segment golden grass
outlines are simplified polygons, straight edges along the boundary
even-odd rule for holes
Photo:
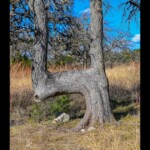
[[[19,65],[21,64],[17,64],[12,66],[11,65],[10,76],[10,85],[11,95],[14,92],[18,92],[16,91],[26,89],[30,89],[32,88],[31,81],[31,69],[29,68],[23,68]]]
[[[109,68],[106,69],[106,73],[108,77],[110,85],[114,85],[123,87],[129,89],[130,89],[135,85],[140,82],[140,64],[131,63],[130,65],[122,65],[114,67],[113,69]],[[30,89],[32,88],[31,81],[31,69],[29,68],[22,68],[20,64],[15,65],[11,66],[10,76],[11,82],[10,86],[11,92],[16,91],[20,89]],[[84,69],[86,69],[85,68],[73,65],[67,65],[63,66],[53,66],[48,69],[51,72],[55,72],[71,70]]]
[[[131,63],[130,65],[125,65],[117,66],[112,69],[108,68],[107,70],[106,68],[106,73],[108,77],[110,85],[114,85],[124,87],[122,88],[128,89],[130,90],[133,86],[138,84],[139,82],[140,84],[140,64]]]
[[[32,123],[27,123],[21,126],[17,126],[11,127],[10,134],[10,138],[11,138],[10,142],[11,150],[66,150],[138,150],[140,149],[140,145],[139,122],[139,116],[127,116],[127,117],[121,120],[119,124],[107,124],[102,127],[97,129],[93,131],[82,133],[71,133],[63,131],[57,130],[56,127],[49,122],[43,122],[38,124]],[[63,125],[62,126],[62,127],[69,128],[74,126],[80,120],[73,120],[75,121],[70,121],[70,122]]]
[[[29,121],[24,124],[20,126],[14,126],[10,128],[10,149],[13,150],[140,150],[140,124],[139,126],[140,119],[138,114],[133,116],[129,115],[119,120],[119,124],[107,124],[102,127],[90,132],[80,133],[70,133],[63,131],[58,130],[56,126],[52,125],[50,121],[38,123],[30,122]],[[111,69],[110,68],[106,69],[106,73],[108,77],[110,85],[112,95],[114,94],[118,99],[119,93],[121,96],[121,89],[128,90],[129,92],[133,88],[139,83],[140,79],[140,65],[132,63],[133,64],[117,66]],[[11,82],[10,86],[11,92],[11,97],[13,97],[13,100],[18,99],[23,99],[27,100],[32,98],[31,72],[30,68],[22,68],[19,63],[18,65],[11,66],[10,77]],[[54,72],[68,70],[74,70],[79,69],[79,67],[73,66],[64,66],[58,67],[54,66],[50,68],[49,67],[49,71]],[[61,125],[61,127],[70,128],[76,125],[79,119],[77,119],[65,124]],[[124,110],[121,108],[116,108],[116,111]],[[124,107],[125,111],[129,108]]]

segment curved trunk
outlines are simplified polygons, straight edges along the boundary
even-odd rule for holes
[[[90,47],[91,67],[90,69],[83,71],[67,71],[55,73],[51,73],[46,70],[47,52],[48,35],[47,24],[47,17],[43,1],[41,0],[34,0],[34,5],[33,9],[35,14],[35,36],[33,61],[32,70],[32,78],[33,88],[35,92],[34,100],[38,102],[47,98],[58,94],[71,93],[81,93],[85,97],[86,101],[86,112],[83,118],[79,124],[73,130],[79,130],[86,126],[93,126],[97,121],[101,124],[108,122],[112,122],[114,119],[113,115],[111,111],[109,99],[108,82],[105,72],[103,58],[103,47],[102,42],[103,32],[102,23],[103,25],[102,10],[102,4],[101,0],[91,0],[91,43]]]

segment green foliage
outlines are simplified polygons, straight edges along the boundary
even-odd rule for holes
[[[124,50],[121,54],[122,56],[123,62],[130,62],[133,58],[133,56],[131,52],[129,51]]]
[[[10,62],[12,65],[16,63],[21,63],[22,65],[22,66],[26,67],[30,67],[32,63],[30,59],[25,55],[22,56],[19,52],[17,54],[11,58],[11,62]]]
[[[29,107],[28,108],[28,113],[29,117],[35,121],[36,122],[41,122],[43,120],[50,119],[51,115],[50,110],[51,103],[48,101],[46,102],[40,103],[36,103],[32,105]]]
[[[70,99],[69,95],[62,95],[64,96],[60,96],[56,97],[54,102],[52,103],[51,108],[51,113],[55,115],[56,116],[57,116],[64,112],[66,113],[69,112],[70,106]]]
[[[61,55],[63,56],[61,56],[57,59],[55,63],[57,64],[55,65],[59,65],[72,64],[74,61],[75,63],[75,58],[73,58],[73,57],[69,55],[65,56]]]
[[[133,61],[138,62],[140,61],[140,50],[138,49],[133,51],[126,50],[120,51],[122,52],[109,51],[104,53],[105,63],[106,66],[110,66],[113,65],[129,63]]]
[[[121,56],[124,63],[127,63],[133,61],[139,62],[140,60],[140,49],[137,49],[133,51],[127,51],[125,50],[121,52]]]
[[[137,62],[141,61],[140,60],[140,49],[137,49],[133,51],[135,60]]]
[[[117,107],[113,110],[113,113],[116,119],[119,120],[123,117],[124,117],[128,115],[134,115],[138,113],[139,109],[140,108],[135,105],[137,104],[131,103],[127,105],[121,105]]]
[[[62,95],[64,96],[59,96],[55,97],[54,101],[48,101],[40,103],[36,103],[32,105],[29,107],[28,108],[28,116],[33,120],[36,122],[41,122],[43,120],[52,119],[56,117],[62,113],[65,112],[67,113],[69,111],[70,105],[70,100],[69,95]]]

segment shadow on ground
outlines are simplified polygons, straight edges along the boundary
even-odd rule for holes
[[[121,118],[126,116],[129,115],[134,115],[138,113],[139,109],[139,104],[137,104],[135,103],[136,99],[136,94],[134,93],[138,92],[136,90],[136,85],[135,85],[130,89],[126,89],[122,87],[118,86],[110,86],[110,92],[111,102],[111,106],[113,111],[114,117],[115,115],[116,120],[120,120]]]

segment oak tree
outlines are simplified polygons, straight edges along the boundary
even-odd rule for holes
[[[85,70],[67,71],[54,73],[48,72],[47,67],[47,57],[48,39],[48,35],[47,14],[44,1],[42,0],[32,0],[29,6],[32,11],[33,9],[34,17],[34,48],[33,52],[32,75],[32,81],[34,92],[35,92],[34,99],[37,103],[50,97],[60,94],[71,93],[80,93],[85,97],[86,101],[86,111],[83,118],[79,123],[73,130],[79,130],[87,126],[93,126],[97,121],[101,124],[108,122],[111,122],[115,120],[110,107],[109,88],[108,79],[107,79],[104,66],[103,49],[103,21],[102,4],[102,0],[90,0],[91,18],[90,41],[90,49],[89,54],[91,58],[91,65],[89,69]]]

